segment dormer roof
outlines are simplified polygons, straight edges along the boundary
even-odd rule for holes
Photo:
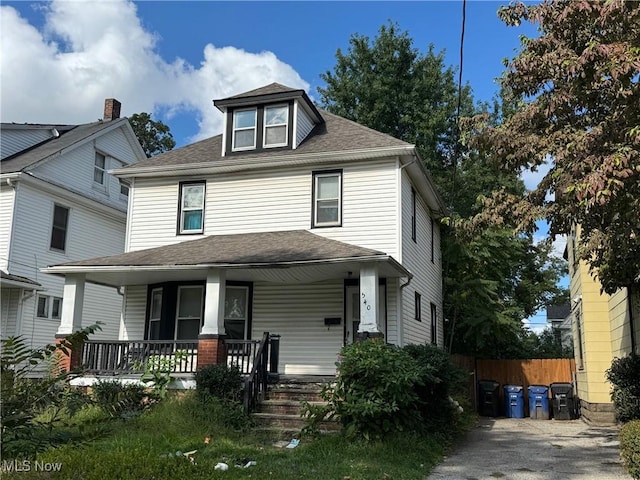
[[[268,85],[229,97],[213,101],[214,105],[224,113],[230,107],[247,107],[262,104],[296,99],[300,99],[302,104],[316,123],[322,123],[323,119],[319,112],[304,90],[291,88],[275,82]]]

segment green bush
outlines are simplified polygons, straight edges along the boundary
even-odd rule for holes
[[[341,360],[338,364],[338,374],[336,383],[325,387],[321,395],[329,403],[326,409],[308,409],[311,428],[327,417],[336,417],[341,423],[347,436],[362,436],[366,438],[378,438],[393,431],[402,431],[418,424],[419,416],[416,406],[418,398],[414,386],[421,381],[421,370],[407,353],[398,347],[386,344],[378,340],[365,340],[344,347],[341,352]]]
[[[100,381],[94,384],[92,388],[95,402],[104,412],[113,417],[128,418],[137,415],[147,408],[151,404],[152,400],[144,386],[136,383],[122,383],[116,380],[111,380],[107,381]]]
[[[608,381],[612,383],[612,398],[616,412],[616,417],[619,421],[624,422],[640,419],[640,356],[633,354],[622,358],[614,359],[606,374]]]
[[[621,456],[625,466],[631,476],[635,479],[640,479],[640,421],[638,420],[628,422],[628,423],[623,426],[620,432],[620,442]]]
[[[418,399],[418,407],[423,420],[428,428],[438,430],[450,424],[458,415],[457,407],[452,400],[452,396],[460,394],[465,388],[466,373],[451,363],[448,353],[433,345],[424,344],[422,345],[408,345],[403,348],[417,363],[421,370],[421,380],[414,386]]]
[[[9,337],[0,341],[0,449],[6,458],[27,458],[60,440],[51,434],[53,427],[66,421],[62,414],[72,415],[82,407],[83,397],[67,385],[72,373],[53,368],[51,373],[42,378],[34,379],[44,366],[52,366],[60,354],[67,354],[87,339],[89,335],[100,329],[99,325],[93,325],[68,336],[59,346],[49,345],[33,349],[24,337]],[[45,411],[49,412],[46,418],[39,418]]]
[[[241,398],[242,386],[242,376],[239,367],[233,365],[229,366],[221,364],[206,366],[197,370],[195,374],[196,388],[197,392],[203,397],[212,396],[224,400],[237,401]]]

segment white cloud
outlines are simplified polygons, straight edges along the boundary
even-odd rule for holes
[[[171,113],[188,110],[198,119],[199,130],[192,141],[220,133],[222,126],[222,116],[212,103],[213,99],[222,98],[273,82],[307,90],[309,86],[292,67],[282,62],[271,52],[252,53],[229,46],[220,48],[210,44],[203,46],[203,57],[199,65],[192,65],[180,58],[168,64],[156,51],[157,35],[144,29],[138,17],[135,4],[126,0],[96,2],[55,0],[41,8],[45,16],[44,26],[40,31],[23,18],[10,6],[0,6],[0,26],[2,33],[0,51],[1,118],[3,122],[56,123],[85,123],[101,118],[104,98],[115,97],[123,103],[123,116],[142,111],[151,112],[162,110]]]

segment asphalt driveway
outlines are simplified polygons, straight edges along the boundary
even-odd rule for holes
[[[619,480],[632,480],[621,465],[619,454],[618,429],[614,427],[600,427],[590,426],[579,420],[568,421],[494,418],[481,418],[478,426],[468,433],[465,439],[433,472],[427,480],[559,480],[568,479]]]

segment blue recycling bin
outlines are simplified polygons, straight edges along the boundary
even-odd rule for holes
[[[533,385],[528,388],[530,418],[540,420],[549,420],[550,416],[548,392],[550,387],[539,385]]]
[[[505,401],[505,416],[508,418],[524,418],[524,394],[523,387],[518,385],[504,385]]]

